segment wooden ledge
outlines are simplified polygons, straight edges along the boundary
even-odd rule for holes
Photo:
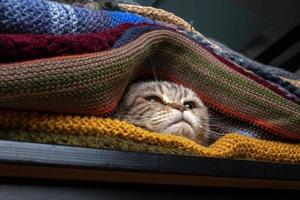
[[[173,185],[209,186],[224,187],[253,188],[290,189],[300,189],[300,164],[275,163],[241,160],[209,158],[205,157],[185,156],[116,151],[68,146],[17,142],[0,140],[0,177],[25,178],[37,178],[59,180],[70,180],[111,182],[134,183],[160,184]]]

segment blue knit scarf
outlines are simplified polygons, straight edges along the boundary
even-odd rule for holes
[[[155,23],[151,20],[133,13],[117,11],[98,10],[97,11],[75,6],[68,5],[44,0],[0,0],[0,32],[13,33],[41,33],[54,34],[87,33],[105,30],[116,27],[124,23],[141,23],[145,22],[151,24]]]

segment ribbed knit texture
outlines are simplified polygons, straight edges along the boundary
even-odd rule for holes
[[[132,41],[138,37],[142,34],[150,30],[163,29],[163,27],[159,26],[148,26],[150,27],[144,26],[146,27],[134,27],[130,28],[124,32],[124,33],[116,42],[113,47],[116,48],[128,43]],[[266,72],[267,73],[256,73],[252,75],[257,81],[263,82],[267,83],[268,87],[274,88],[276,92],[295,102],[299,104],[300,102],[300,98],[296,95],[286,90],[285,88],[278,84],[268,81],[266,81],[264,77],[266,76],[270,76],[274,77],[274,80],[281,80],[280,78],[271,74]],[[228,64],[232,63],[230,62],[229,62],[222,56],[216,53],[211,48],[207,49],[210,51],[214,54],[216,54],[216,57]],[[206,43],[204,44],[200,41],[197,40],[198,43],[206,48]],[[288,85],[292,85],[292,84],[286,81],[284,81],[288,83]],[[293,87],[297,87],[297,85],[293,85]],[[287,84],[283,85],[287,87]]]
[[[282,80],[279,76],[283,76],[288,78],[292,78],[299,79],[296,75],[281,69],[261,64],[245,57],[245,56],[233,51],[228,48],[213,41],[209,40],[196,30],[195,31],[194,27],[184,20],[177,16],[172,13],[168,12],[164,10],[151,7],[135,5],[120,4],[119,6],[125,10],[131,11],[150,18],[156,20],[174,24],[184,29],[195,39],[202,45],[208,48],[218,55],[235,63],[242,66],[267,80],[279,85],[294,95],[300,98],[300,88],[298,88],[286,81]]]
[[[56,35],[34,34],[0,34],[0,62],[9,62],[26,60],[49,57],[65,55],[80,54],[94,52],[98,52],[112,48],[116,40],[118,40],[128,28],[139,25],[129,24],[123,24],[113,29],[95,33],[82,34],[78,35]]]
[[[63,134],[70,137],[78,135],[76,140],[85,136],[95,136],[95,141],[97,137],[101,142],[91,142],[90,146],[104,145],[100,138],[105,137],[105,141],[110,137],[115,140],[119,138],[130,142],[139,143],[131,147],[127,145],[123,146],[118,143],[117,148],[124,150],[138,150],[151,152],[170,153],[170,152],[187,155],[194,155],[215,157],[222,158],[240,158],[254,160],[259,160],[279,162],[283,162],[300,163],[300,144],[292,144],[261,140],[251,138],[237,134],[227,134],[209,147],[204,147],[184,137],[167,134],[162,134],[151,132],[127,123],[123,121],[108,119],[104,119],[93,117],[88,117],[53,115],[46,115],[34,113],[18,112],[10,112],[0,111],[0,121],[1,127],[8,129],[22,129],[29,132],[27,136],[23,134],[23,139],[29,136],[32,140],[49,142],[49,136],[45,135],[39,135],[39,137],[30,137],[30,131],[47,133],[52,135],[59,134]],[[142,144],[146,144],[149,148],[143,148]],[[55,135],[50,139],[55,141]],[[89,142],[85,139],[87,145],[89,146]],[[114,142],[109,143],[114,145]],[[57,140],[60,138],[56,136]],[[115,148],[113,146],[109,148]]]
[[[220,56],[237,64],[242,66],[246,69],[251,71],[264,79],[274,83],[282,87],[297,97],[300,98],[300,88],[298,88],[292,84],[291,84],[277,76],[280,75],[297,78],[296,74],[295,76],[290,75],[287,71],[281,70],[278,68],[273,67],[266,65],[261,64],[242,55],[230,49],[219,43],[211,42],[213,41],[209,40],[201,35],[200,35],[193,33],[189,33],[194,39],[198,41],[198,43],[204,46],[208,49]]]
[[[153,76],[153,66],[156,73],[160,78],[181,84],[196,91],[202,100],[212,108],[225,114],[236,118],[288,139],[299,141],[300,137],[300,106],[272,90],[263,80],[257,81],[249,72],[245,71],[241,67],[221,61],[196,43],[183,35],[167,30],[159,30],[145,33],[134,41],[119,48],[108,51],[77,56],[62,57],[19,63],[0,65],[0,104],[2,108],[35,110],[86,115],[108,116],[116,107],[127,86],[131,80]]]
[[[154,30],[162,29],[162,27],[154,26],[145,26],[143,27],[134,27],[127,29],[121,37],[117,40],[113,46],[113,48],[117,48],[121,47],[126,44],[133,41],[141,35],[149,31]]]
[[[101,31],[113,28],[125,23],[154,23],[152,20],[132,13],[116,11],[101,10],[97,11],[79,7],[43,0],[0,0],[0,32],[13,33],[43,33],[54,34],[87,33]]]

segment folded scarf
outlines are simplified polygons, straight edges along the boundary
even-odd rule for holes
[[[41,58],[51,57],[56,56],[87,53],[92,52],[97,52],[105,50],[112,48],[115,42],[122,36],[124,31],[131,27],[137,26],[144,26],[144,24],[124,24],[112,29],[95,33],[82,34],[76,35],[57,35],[35,34],[0,34],[0,62],[9,62],[18,61]]]
[[[39,34],[43,33],[54,34],[68,34],[96,32],[114,28],[124,23],[154,23],[152,20],[132,13],[117,11],[113,11],[101,10],[97,11],[75,6],[53,2],[45,0],[0,0],[0,32],[5,33],[34,33]]]
[[[157,26],[149,25],[151,26],[136,27],[132,27],[126,30],[122,36],[116,41],[113,47],[115,48],[120,47],[134,40],[144,33],[150,30],[164,29],[168,29],[165,27]],[[272,76],[272,74],[266,73],[260,73],[256,74],[249,75],[258,82],[262,82],[267,87],[273,88],[275,90],[274,91],[288,99],[289,99],[299,104],[300,102],[300,98],[296,95],[295,94],[290,92],[284,87],[283,87],[279,84],[274,83],[269,81],[266,81],[265,76],[265,75],[270,76]],[[212,49],[207,47],[208,46],[197,40],[194,41],[204,47],[212,53],[217,58],[223,62],[227,63],[227,65],[231,65],[231,62],[230,62],[220,55],[216,53]],[[276,76],[275,75],[276,80],[279,79],[280,81],[280,78]]]
[[[279,85],[295,96],[299,97],[300,99],[300,88],[297,87],[287,81],[286,81],[277,76],[281,75],[298,79],[298,77],[294,74],[288,72],[284,70],[266,65],[261,64],[242,55],[238,53],[219,43],[213,42],[209,40],[201,35],[196,34],[190,32],[189,34],[202,45],[204,46],[223,58],[242,66],[246,69],[251,71],[256,74],[260,76],[264,79]]]

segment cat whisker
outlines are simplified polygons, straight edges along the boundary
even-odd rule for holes
[[[157,115],[153,117],[152,115],[151,120],[164,119],[164,120],[170,116],[162,114],[157,114]]]
[[[220,134],[221,133],[217,132],[210,130],[205,129],[201,127],[199,127],[200,129],[209,133],[220,135]]]
[[[155,71],[155,67],[153,63],[152,59],[150,59],[150,64],[152,69],[153,75],[155,82],[157,82],[158,84],[159,80],[158,75]]]
[[[153,64],[152,60],[147,62],[150,63],[155,81],[151,81],[143,83],[136,83],[136,85],[132,85],[128,93],[123,98],[123,102],[127,102],[119,106],[121,115],[116,115],[118,118],[141,127],[157,132],[161,132],[166,130],[174,134],[185,136],[195,140],[196,127],[200,126],[209,135],[214,135],[219,134],[209,129],[209,125],[208,121],[213,120],[217,121],[218,118],[214,116],[209,117],[207,113],[207,108],[194,108],[199,110],[196,112],[186,113],[187,115],[176,112],[172,109],[177,109],[179,108],[174,106],[182,105],[183,100],[195,101],[202,105],[201,99],[199,99],[195,93],[188,89],[176,84],[157,80],[161,77],[157,75],[155,66]],[[189,123],[190,127],[187,127],[185,124],[181,123],[176,124],[182,115],[190,119],[191,123]],[[163,99],[162,101],[161,96],[166,96],[169,104],[165,105]],[[147,101],[141,101],[138,97],[143,94],[145,96]],[[201,141],[206,139],[207,136],[200,134],[199,137]],[[223,124],[216,122],[218,123],[212,123],[212,127],[220,126]],[[169,109],[171,105],[172,110]]]
[[[214,116],[210,116],[209,119],[213,119],[220,120],[225,119],[225,117],[220,117],[222,116],[218,117]]]
[[[217,124],[219,125],[213,124],[209,124],[210,127],[212,127],[222,128],[226,125],[224,124]]]

